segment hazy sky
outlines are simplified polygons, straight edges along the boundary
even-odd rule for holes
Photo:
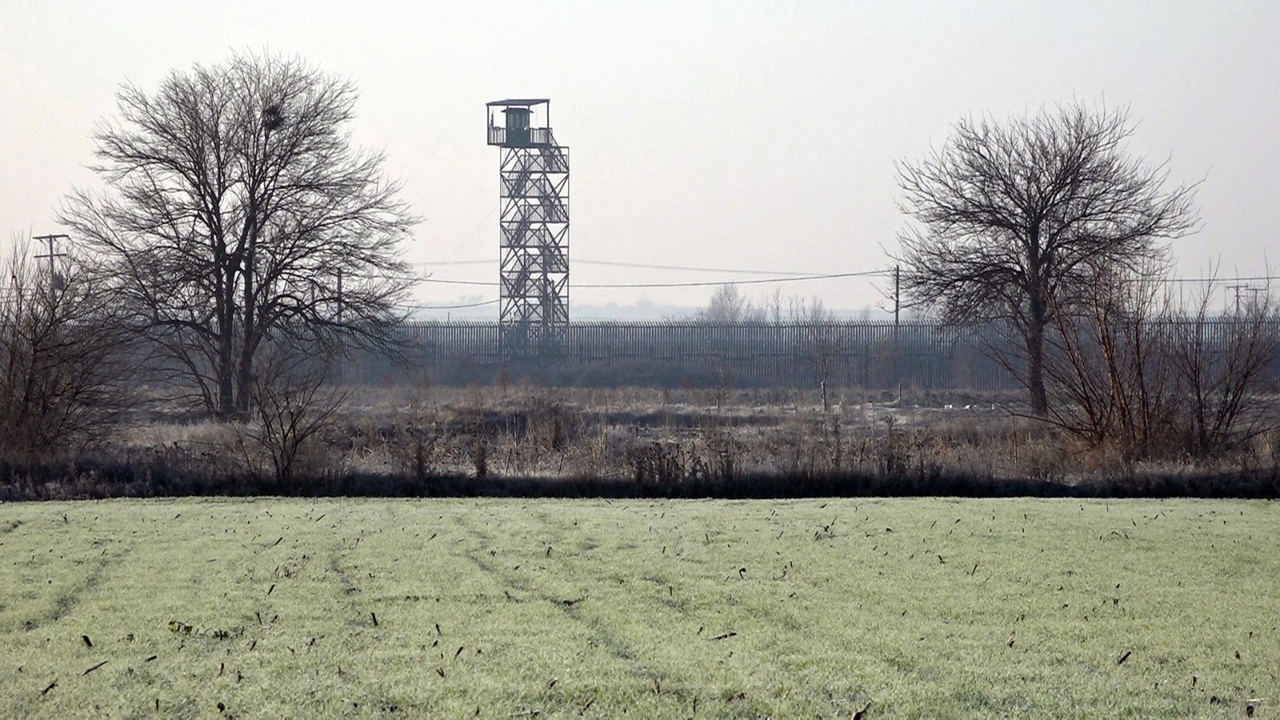
[[[1223,276],[1261,274],[1266,257],[1280,264],[1280,2],[499,2],[149,2],[0,1],[0,235],[57,232],[52,211],[72,185],[93,186],[91,133],[97,120],[115,114],[114,94],[124,80],[152,90],[170,70],[220,62],[237,49],[299,55],[325,71],[352,79],[361,90],[354,141],[387,151],[389,173],[405,182],[405,197],[425,219],[405,253],[410,262],[488,261],[427,267],[438,278],[497,281],[498,149],[485,146],[485,101],[515,96],[550,97],[555,136],[571,150],[571,284],[713,281],[755,276],[587,265],[591,261],[798,272],[855,272],[885,268],[904,219],[898,210],[893,161],[918,158],[944,140],[960,115],[1021,113],[1074,100],[1129,108],[1136,125],[1131,151],[1168,165],[1174,182],[1204,180],[1198,199],[1204,222],[1198,235],[1175,242],[1180,275],[1199,276],[1217,261]],[[822,296],[829,306],[855,309],[880,302],[876,284],[860,279],[743,287],[747,295]],[[573,304],[635,303],[702,304],[711,288],[627,290],[571,289]],[[424,286],[425,303],[496,298],[496,287]]]

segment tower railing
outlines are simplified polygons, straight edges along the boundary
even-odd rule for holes
[[[488,128],[487,145],[500,145],[525,146],[536,147],[554,145],[554,139],[549,128],[531,128],[512,133],[512,142],[508,144],[508,129],[504,127],[492,126]],[[514,142],[517,138],[521,142]]]

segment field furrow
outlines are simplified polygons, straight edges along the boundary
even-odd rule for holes
[[[0,637],[7,651],[0,672],[0,716],[267,717],[299,716],[384,717],[849,717],[870,702],[873,717],[1222,717],[1254,708],[1254,717],[1275,717],[1280,683],[1280,507],[1273,502],[1174,500],[1094,501],[1023,499],[943,499],[751,501],[455,500],[172,500],[0,505]]]

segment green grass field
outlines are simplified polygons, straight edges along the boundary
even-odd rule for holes
[[[0,716],[269,717],[322,716],[451,717],[850,717],[871,702],[868,718],[1093,717],[1246,717],[1246,703],[1261,698],[1253,717],[1276,717],[1280,699],[1280,504],[1236,501],[906,500],[637,502],[469,500],[264,500],[55,502],[0,506]]]

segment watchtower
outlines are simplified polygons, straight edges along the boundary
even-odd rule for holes
[[[568,148],[557,144],[549,124],[549,99],[507,99],[487,103],[487,144],[501,148],[500,162],[501,202],[500,229],[500,323],[508,353],[550,355],[560,349],[568,316],[568,213],[569,171]]]

